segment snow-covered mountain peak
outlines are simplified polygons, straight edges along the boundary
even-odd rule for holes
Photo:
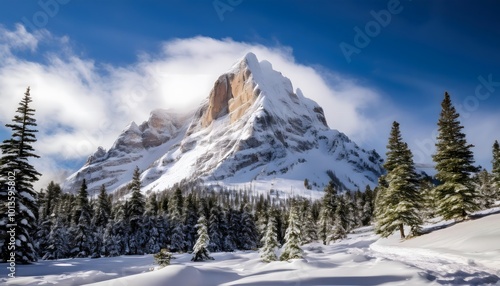
[[[151,113],[149,119],[140,125],[132,123],[122,132],[109,151],[99,150],[90,158],[84,167],[68,179],[66,186],[74,188],[84,176],[89,183],[89,188],[97,188],[103,183],[111,190],[122,189],[130,181],[133,168],[137,166],[143,171],[141,176],[143,187],[147,190],[161,190],[183,181],[200,180],[208,184],[220,184],[232,186],[256,182],[266,191],[277,186],[276,182],[280,181],[285,189],[297,189],[314,188],[320,190],[332,179],[340,189],[362,189],[368,184],[374,186],[378,177],[383,171],[379,154],[361,149],[344,134],[328,127],[322,108],[315,102],[305,97],[299,88],[295,92],[290,80],[274,69],[270,62],[258,60],[255,54],[248,53],[217,79],[207,98],[193,115],[178,115],[171,111],[156,110]],[[306,178],[312,185],[303,186]]]

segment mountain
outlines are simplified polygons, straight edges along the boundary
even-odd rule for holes
[[[363,150],[344,134],[328,127],[323,110],[317,103],[305,97],[299,89],[294,90],[291,81],[273,68],[268,61],[260,61],[250,52],[216,80],[208,97],[194,114],[178,114],[171,110],[154,110],[149,119],[140,125],[133,122],[122,132],[111,148],[107,151],[101,147],[91,155],[84,166],[68,178],[62,188],[72,192],[78,189],[84,177],[91,193],[104,184],[110,192],[124,189],[132,177],[133,170],[137,165],[142,171],[141,177],[143,190],[162,190],[176,183],[198,180],[206,185],[243,186],[264,191],[274,189],[304,191],[304,178],[309,181],[310,189],[321,190],[332,179],[340,189],[363,189],[367,185],[374,186],[383,170],[381,166],[382,160],[376,152]]]

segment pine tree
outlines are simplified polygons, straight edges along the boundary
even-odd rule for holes
[[[306,200],[304,202],[304,206],[302,210],[303,211],[302,216],[302,221],[303,221],[301,233],[302,233],[302,239],[303,243],[310,243],[317,240],[318,239],[317,230],[317,225],[315,219],[314,221],[313,213],[310,201]]]
[[[496,190],[493,186],[492,176],[484,168],[477,176],[477,191],[478,195],[477,197],[478,201],[477,203],[481,209],[487,209],[492,207],[495,201]]]
[[[269,262],[277,260],[276,250],[279,245],[277,239],[277,235],[276,224],[275,220],[273,216],[269,216],[264,237],[263,235],[262,242],[263,246],[260,250],[261,254],[260,256],[263,262]]]
[[[105,228],[111,216],[111,203],[107,194],[104,184],[100,187],[100,192],[97,199],[97,205],[94,217],[93,218],[93,225],[96,227],[101,228]]]
[[[2,260],[6,261],[10,258],[10,254],[14,251],[16,263],[25,264],[37,261],[37,253],[33,239],[34,232],[36,231],[37,195],[33,188],[33,184],[41,174],[29,163],[29,158],[40,158],[34,152],[32,145],[36,140],[36,120],[33,116],[36,109],[30,108],[31,99],[30,88],[28,87],[13,119],[13,123],[4,125],[12,130],[11,138],[3,141],[0,147],[1,151],[0,164],[0,210],[0,247]],[[15,233],[15,244],[10,244],[11,233]],[[16,216],[8,216],[14,212]],[[7,231],[14,231],[7,235]]]
[[[422,222],[419,213],[422,208],[421,197],[417,189],[418,185],[417,175],[414,166],[412,153],[405,142],[403,142],[399,128],[399,123],[394,122],[392,128],[387,149],[387,155],[388,161],[384,166],[388,172],[385,179],[388,184],[379,195],[377,202],[377,219],[376,232],[383,237],[387,237],[399,228],[401,238],[405,238],[404,225],[411,226],[414,235],[418,234]]]
[[[196,225],[197,233],[197,239],[195,244],[193,248],[193,254],[192,261],[197,261],[214,260],[210,257],[210,253],[208,250],[208,246],[210,239],[208,235],[207,224],[206,218],[202,215],[198,220]]]
[[[145,243],[144,233],[142,231],[142,217],[144,213],[145,202],[144,197],[141,191],[140,171],[137,166],[134,170],[132,181],[130,185],[130,189],[132,193],[131,198],[128,205],[128,215],[130,228],[129,241],[130,254],[143,254],[143,247]]]
[[[496,139],[493,146],[492,172],[493,187],[496,189],[495,199],[500,199],[500,145],[499,143]]]
[[[44,249],[44,253],[42,257],[43,260],[50,260],[66,258],[69,252],[68,246],[69,244],[67,238],[68,234],[67,229],[61,221],[59,217],[54,214],[52,216],[52,225],[47,241],[47,245]]]
[[[195,242],[197,234],[195,225],[196,226],[198,219],[198,211],[195,197],[193,193],[189,193],[186,199],[184,215],[185,239],[186,247],[185,251],[192,249]]]
[[[147,253],[158,253],[161,249],[161,240],[160,229],[161,221],[158,214],[159,210],[158,203],[157,204],[156,194],[153,193],[149,198],[146,208],[145,214],[143,216],[142,228],[144,229],[144,233],[146,240],[144,250]]]
[[[341,196],[337,196],[337,207],[335,211],[333,225],[329,235],[327,239],[327,242],[345,239],[347,236],[349,221],[348,216],[349,210],[345,199]]]
[[[79,193],[78,192],[75,220],[76,224],[72,228],[72,247],[70,251],[73,257],[87,257],[92,254],[91,247],[94,242],[94,238],[91,227],[91,210],[88,198],[87,186],[85,178],[83,179],[81,187]]]
[[[301,235],[300,231],[301,227],[300,222],[300,218],[297,206],[293,202],[290,209],[289,216],[288,225],[285,236],[285,243],[283,247],[283,252],[281,253],[280,260],[286,260],[302,258],[302,250],[300,249],[301,241]]]
[[[318,235],[325,245],[327,244],[327,238],[329,233],[332,228],[333,224],[333,219],[336,207],[336,198],[337,192],[333,183],[334,182],[330,182],[324,191],[324,195],[322,200],[319,223]]]
[[[213,206],[210,212],[209,222],[208,227],[208,231],[210,239],[210,242],[208,247],[210,252],[219,252],[223,250],[223,237],[222,233],[225,226],[223,226],[224,221],[223,220],[221,207],[217,205],[218,206]]]
[[[469,213],[479,208],[475,202],[476,194],[470,178],[471,173],[477,172],[477,168],[473,166],[474,160],[472,150],[473,145],[467,143],[465,134],[462,132],[463,126],[460,125],[459,116],[452,104],[449,94],[446,92],[445,97],[441,105],[442,109],[438,123],[438,135],[436,145],[436,154],[433,155],[433,159],[436,164],[437,173],[436,178],[442,183],[433,190],[435,199],[437,203],[437,213],[443,216],[444,219],[465,219]]]
[[[182,218],[182,214],[184,201],[181,190],[177,189],[174,194],[174,197],[168,202],[171,204],[170,211],[171,211],[170,216],[170,231],[171,235],[170,244],[170,250],[173,252],[180,252],[185,250],[187,245],[185,239],[185,228],[184,223]]]
[[[240,228],[238,232],[238,241],[239,249],[244,250],[252,250],[257,248],[257,243],[258,235],[253,216],[250,211],[249,206],[246,204],[243,208],[242,206],[240,213],[241,213]]]

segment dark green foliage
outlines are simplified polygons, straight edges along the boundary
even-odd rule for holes
[[[492,153],[493,153],[492,166],[492,175],[493,187],[494,187],[496,191],[495,196],[496,199],[500,199],[500,146],[499,141],[495,140]]]
[[[39,131],[34,129],[37,125],[34,116],[35,109],[30,108],[31,98],[29,86],[21,100],[11,124],[5,124],[7,128],[11,129],[12,133],[10,138],[3,141],[0,147],[2,154],[0,158],[0,201],[2,202],[0,206],[0,247],[2,254],[2,260],[5,261],[10,258],[10,253],[15,252],[16,263],[25,264],[33,262],[37,260],[37,253],[35,244],[33,239],[36,229],[36,216],[38,212],[37,195],[33,188],[33,183],[36,182],[41,174],[30,164],[29,158],[40,158],[35,153],[32,144],[36,142],[36,138],[35,133]],[[15,229],[15,234],[16,244],[15,249],[9,247],[9,243],[10,235],[7,235],[7,230]],[[15,217],[8,217],[8,209],[15,210]]]
[[[442,109],[438,123],[438,135],[436,145],[436,153],[432,156],[436,165],[437,174],[436,178],[441,182],[433,191],[437,209],[437,213],[445,219],[465,219],[469,213],[478,209],[476,202],[476,193],[472,184],[470,176],[479,170],[473,165],[474,161],[472,150],[473,145],[467,143],[465,134],[462,132],[463,126],[460,125],[459,116],[452,104],[449,94],[445,92],[445,97],[441,105]]]
[[[404,225],[411,227],[413,235],[417,235],[422,223],[419,213],[422,208],[421,194],[418,191],[418,182],[413,161],[412,153],[405,142],[403,142],[399,128],[399,123],[394,122],[391,131],[387,148],[387,161],[384,167],[387,171],[387,175],[382,178],[383,184],[379,185],[379,192],[376,203],[376,213],[377,219],[376,232],[383,237],[387,237],[397,230],[400,231],[401,238],[405,238]]]
[[[154,257],[155,263],[162,267],[170,265],[170,261],[172,258],[172,253],[171,253],[166,249],[161,249],[159,253],[154,254]]]

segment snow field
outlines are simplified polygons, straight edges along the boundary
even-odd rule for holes
[[[313,243],[302,246],[305,258],[267,263],[261,262],[259,253],[255,251],[239,251],[231,253],[211,253],[215,260],[200,262],[191,262],[192,254],[175,254],[171,265],[161,269],[153,264],[152,255],[136,256],[125,256],[95,259],[65,259],[54,261],[41,261],[31,265],[20,265],[17,269],[17,279],[6,279],[6,269],[2,270],[1,285],[68,285],[151,286],[162,285],[205,286],[254,285],[258,286],[285,285],[314,286],[325,285],[494,285],[500,285],[500,208],[474,214],[475,219],[455,224],[449,221],[426,225],[423,230],[434,230],[426,235],[403,241],[396,234],[386,239],[381,239],[373,233],[373,227],[367,227],[356,229],[344,240],[325,246],[320,243]]]

